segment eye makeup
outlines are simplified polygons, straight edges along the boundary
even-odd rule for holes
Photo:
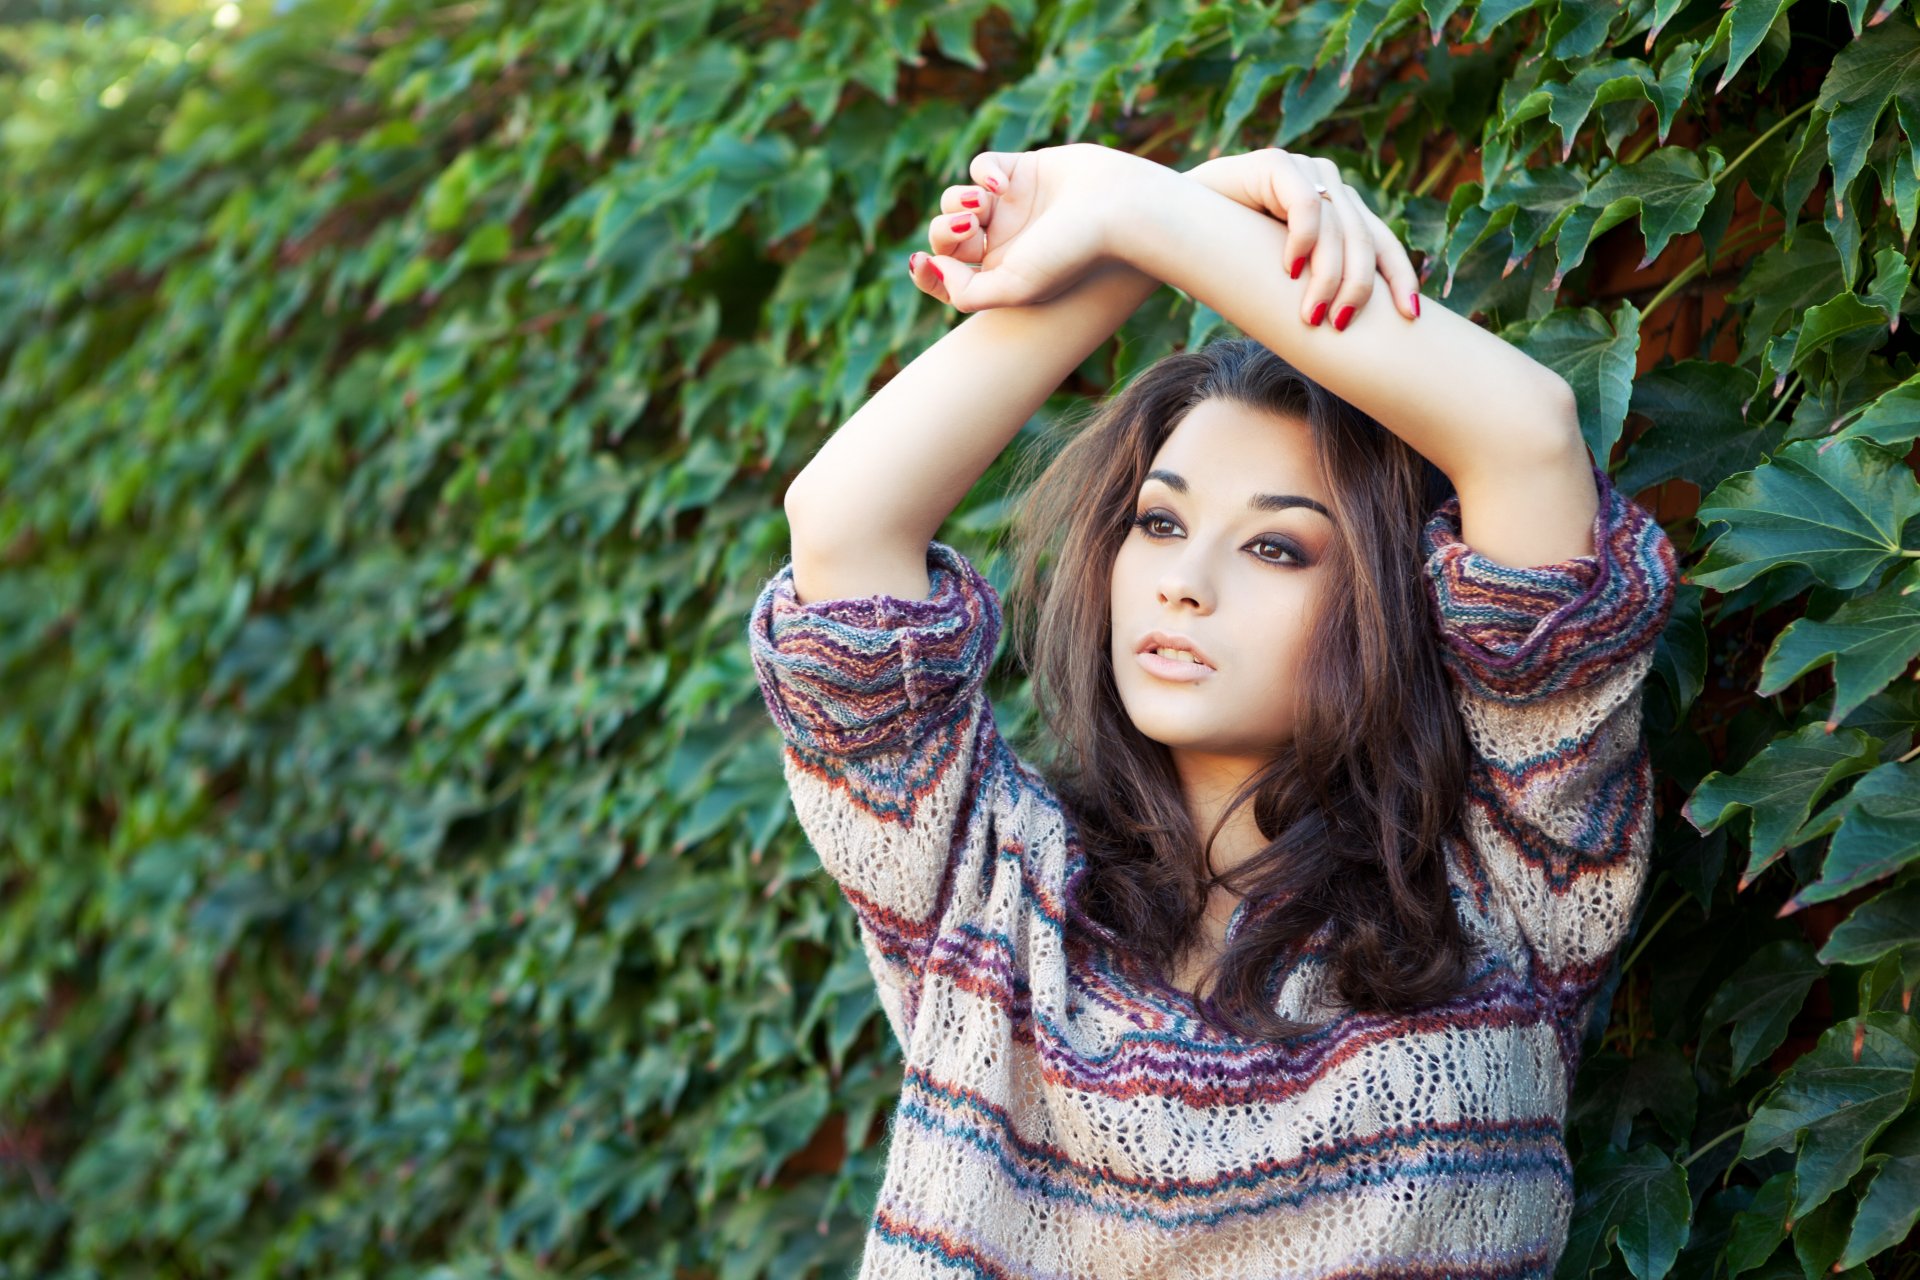
[[[1292,542],[1276,535],[1266,534],[1247,544],[1252,547],[1269,547],[1288,554],[1292,560],[1280,560],[1268,555],[1255,554],[1255,559],[1277,568],[1306,567],[1311,563],[1302,549]],[[1134,516],[1129,524],[1154,541],[1169,541],[1174,535],[1154,532],[1151,526],[1162,521],[1177,527],[1177,521],[1162,512],[1150,510]]]

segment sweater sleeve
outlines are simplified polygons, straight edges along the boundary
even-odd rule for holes
[[[931,594],[925,601],[883,595],[801,603],[796,599],[791,562],[764,585],[751,612],[748,641],[762,696],[784,742],[784,770],[797,819],[825,867],[855,911],[884,1009],[903,1046],[908,1043],[929,955],[951,887],[953,869],[986,817],[979,810],[983,778],[1001,745],[984,688],[1003,621],[998,594],[961,553],[935,540],[926,555]]]
[[[1447,669],[1473,750],[1460,877],[1477,910],[1531,963],[1536,981],[1577,1003],[1603,975],[1630,925],[1647,872],[1652,828],[1652,770],[1641,726],[1641,688],[1672,605],[1676,574],[1675,550],[1659,524],[1594,468],[1600,501],[1593,528],[1595,553],[1532,567],[1508,567],[1475,553],[1461,538],[1459,498],[1451,497],[1430,517],[1423,534],[1426,569]]]

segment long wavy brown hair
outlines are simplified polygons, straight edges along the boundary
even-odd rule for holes
[[[1245,912],[1198,1008],[1217,1027],[1247,1038],[1285,1038],[1316,1026],[1280,1015],[1275,994],[1290,964],[1326,926],[1323,956],[1338,999],[1356,1011],[1407,1012],[1441,1002],[1465,986],[1468,950],[1444,874],[1444,842],[1460,821],[1469,759],[1465,732],[1440,660],[1420,556],[1421,525],[1452,490],[1442,474],[1397,436],[1254,340],[1236,337],[1162,358],[1097,407],[1053,455],[1028,460],[1012,524],[1014,640],[1046,732],[1036,764],[1072,815],[1088,860],[1069,911],[1083,934],[1089,921],[1123,943],[1124,960],[1164,980],[1195,942],[1210,888],[1218,882],[1245,899]],[[1297,671],[1299,719],[1292,740],[1238,790],[1203,841],[1185,804],[1170,750],[1135,728],[1119,696],[1110,660],[1111,572],[1153,456],[1192,407],[1214,398],[1304,421],[1331,490],[1337,532],[1322,561],[1329,581],[1348,588],[1325,593]],[[1230,813],[1249,801],[1266,847],[1230,873],[1214,874],[1208,852]]]

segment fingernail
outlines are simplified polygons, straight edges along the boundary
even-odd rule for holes
[[[1337,331],[1344,331],[1354,311],[1353,305],[1348,305],[1337,314],[1334,326]]]
[[[1297,257],[1291,268],[1291,278],[1298,279],[1307,260],[1305,256]]]
[[[957,234],[967,233],[973,225],[970,217],[963,216],[955,219],[951,226],[951,230]]]
[[[929,268],[934,271],[937,277],[944,283],[944,275],[938,267],[930,255],[928,261]]]
[[[1001,191],[999,180],[992,175],[988,175],[982,179],[982,185],[986,186],[989,190],[997,194]]]
[[[1411,303],[1414,316],[1418,318],[1420,314],[1420,295],[1416,291],[1410,294]]]
[[[1315,326],[1319,326],[1322,322],[1329,306],[1327,302],[1323,301],[1316,306],[1309,324]]]
[[[976,209],[980,206],[980,200],[978,196],[970,194],[961,198],[960,202],[964,207]]]
[[[910,274],[914,272],[917,266],[918,253],[913,253],[908,256],[907,263]]]

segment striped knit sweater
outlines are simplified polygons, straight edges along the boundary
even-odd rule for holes
[[[1404,1017],[1354,1013],[1331,995],[1319,955],[1310,948],[1278,986],[1277,1008],[1325,1028],[1282,1044],[1238,1041],[1207,1026],[1189,996],[1131,964],[1122,947],[1080,943],[1096,929],[1074,906],[1084,859],[1072,817],[1046,782],[999,735],[983,688],[1002,631],[998,594],[959,552],[935,540],[928,549],[931,597],[795,601],[790,563],[762,587],[749,622],[751,654],[767,706],[784,739],[785,771],[798,820],[853,909],[885,1014],[905,1054],[904,1079],[861,1277],[1550,1277],[1567,1238],[1573,1179],[1562,1132],[1587,1006],[1630,926],[1650,855],[1651,769],[1641,730],[1640,689],[1673,600],[1674,549],[1659,525],[1597,470],[1596,553],[1538,567],[1504,567],[1461,541],[1457,497],[1437,509],[1422,531],[1436,631],[1474,749],[1466,829],[1448,856],[1454,900],[1477,957],[1468,993]]]

